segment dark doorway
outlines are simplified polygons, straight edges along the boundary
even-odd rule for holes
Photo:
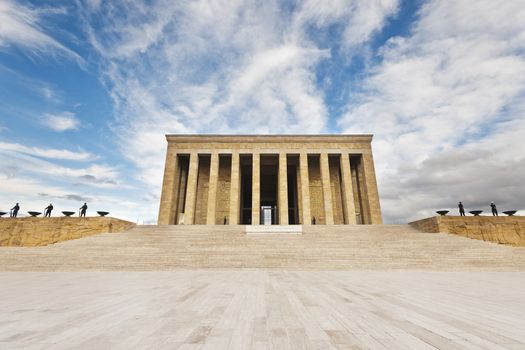
[[[240,211],[240,224],[248,225],[251,224],[252,210],[252,155],[240,155],[240,176],[241,182]]]
[[[261,214],[267,213],[268,213],[268,208],[271,208],[271,224],[278,224],[278,212],[277,208],[278,200],[278,164],[279,166],[278,155],[261,155],[260,164],[260,202],[261,206],[266,208],[264,213],[261,210]],[[265,216],[261,215],[261,223],[265,223],[263,220]]]
[[[289,155],[287,158],[287,178],[288,200],[288,223],[292,225],[293,224],[299,224],[298,195],[298,185],[297,176],[299,160],[299,156]]]

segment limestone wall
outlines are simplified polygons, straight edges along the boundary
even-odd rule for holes
[[[109,217],[102,217],[70,218],[66,217],[36,218],[29,217],[25,218],[4,218],[0,219],[0,246],[42,246],[68,240],[81,238],[101,233],[114,232],[121,232],[129,229],[135,225],[134,223]]]
[[[511,216],[513,217],[503,216],[496,217],[488,216],[469,216],[465,217],[455,216],[438,216],[409,223],[410,225],[424,232],[444,232],[463,236],[476,239],[515,246],[525,246],[525,217],[521,216]]]

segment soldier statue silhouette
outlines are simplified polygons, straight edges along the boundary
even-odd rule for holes
[[[16,203],[14,207],[12,208],[11,209],[10,217],[16,218],[18,213],[18,212],[20,209],[19,203]]]
[[[86,203],[84,203],[84,205],[79,208],[80,212],[79,213],[79,217],[84,217],[86,216],[86,212],[88,207]]]
[[[498,212],[496,206],[494,202],[491,202],[490,207],[491,207],[492,215],[494,216],[498,216]]]
[[[464,206],[463,205],[461,201],[460,201],[458,205],[460,216],[465,216]]]
[[[51,217],[51,213],[54,208],[52,204],[50,203],[45,209],[45,213],[44,217]]]

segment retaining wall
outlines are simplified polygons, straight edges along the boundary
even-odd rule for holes
[[[433,233],[442,232],[459,235],[475,239],[483,240],[497,243],[515,246],[525,246],[525,216],[468,216],[464,217],[458,216],[437,216],[408,223],[420,231]]]
[[[0,218],[0,246],[42,246],[68,240],[81,238],[102,233],[125,231],[136,225],[134,223],[110,217],[90,217],[82,218],[60,217],[42,218],[26,217],[24,218]]]

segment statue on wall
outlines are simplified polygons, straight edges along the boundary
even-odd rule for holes
[[[490,207],[491,207],[492,215],[494,216],[498,216],[498,213],[497,208],[494,202],[491,202]]]
[[[80,212],[79,213],[79,217],[85,217],[86,215],[87,207],[88,209],[87,203],[83,203],[85,204],[79,208]]]
[[[460,216],[466,216],[465,213],[464,207],[461,201],[460,201],[458,205]]]
[[[50,203],[45,209],[45,213],[44,217],[51,217],[51,213],[54,208],[52,204]]]
[[[14,207],[12,208],[11,209],[10,217],[15,218],[17,217],[18,212],[20,209],[19,203],[16,203]]]

